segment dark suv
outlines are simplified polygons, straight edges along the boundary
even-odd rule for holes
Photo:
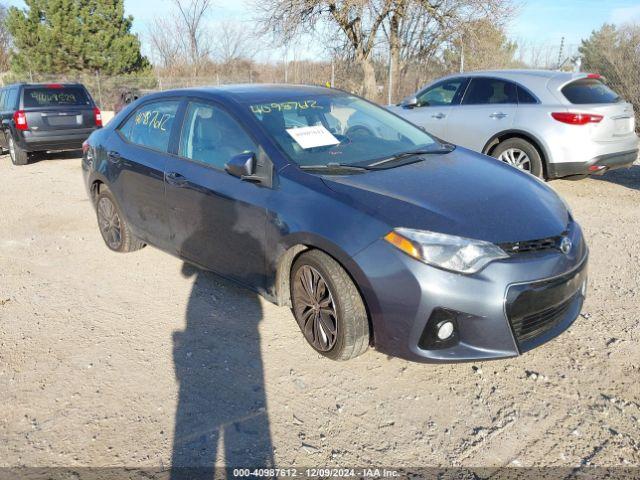
[[[0,148],[9,151],[13,165],[26,165],[33,153],[51,150],[69,150],[80,149],[83,143],[95,129],[102,127],[101,114],[84,85],[77,84],[20,84],[10,85],[0,89],[0,115],[1,121]]]

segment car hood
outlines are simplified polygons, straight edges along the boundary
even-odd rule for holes
[[[567,229],[569,214],[563,202],[556,193],[542,182],[525,173],[492,158],[459,147],[451,153],[425,156],[423,161],[393,168],[352,175],[323,175],[323,180],[329,188],[343,197],[344,201],[368,212],[392,227],[402,227],[422,229],[499,243],[540,239],[558,235]]]

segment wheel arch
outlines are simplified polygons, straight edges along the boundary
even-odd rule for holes
[[[106,179],[96,171],[92,171],[87,182],[87,186],[90,197],[94,204],[96,199],[100,192],[104,188],[108,188],[108,183]]]
[[[364,273],[348,253],[326,239],[310,235],[293,235],[276,261],[275,284],[275,303],[280,306],[291,306],[290,283],[291,270],[296,259],[306,251],[318,250],[328,255],[342,267],[352,280],[362,299],[367,314],[370,336],[369,343],[374,344],[374,327],[372,322],[371,307],[374,300],[365,295],[366,290],[370,291],[369,284]]]
[[[540,154],[543,166],[545,177],[547,174],[547,168],[550,158],[547,150],[542,141],[535,135],[525,131],[517,129],[510,129],[498,133],[492,136],[486,143],[482,150],[482,153],[490,156],[498,144],[512,138],[520,138],[532,144]]]

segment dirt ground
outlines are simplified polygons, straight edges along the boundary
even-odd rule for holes
[[[51,155],[46,159],[21,168],[12,166],[6,155],[0,161],[0,466],[115,466],[165,468],[171,465],[246,466],[275,462],[278,467],[566,466],[640,466],[640,166],[577,182],[555,181],[549,184],[567,200],[585,232],[591,251],[588,298],[582,314],[570,330],[546,345],[512,360],[471,364],[423,365],[390,358],[371,350],[356,360],[340,364],[321,358],[306,345],[289,310],[275,306],[215,276],[184,266],[181,261],[151,247],[129,254],[113,254],[104,245],[83,186],[79,158]]]

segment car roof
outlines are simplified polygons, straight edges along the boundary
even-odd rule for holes
[[[29,83],[24,82],[20,83],[15,83],[6,85],[1,88],[20,87],[45,87],[53,85],[64,87],[84,87],[83,83],[73,82],[75,83],[63,82],[53,82],[33,83]]]
[[[438,80],[449,79],[460,77],[490,77],[499,78],[516,82],[529,89],[544,103],[559,101],[563,101],[562,97],[558,97],[557,93],[563,86],[572,81],[584,78],[590,78],[592,74],[581,72],[566,72],[554,70],[518,69],[512,70],[494,70],[474,71],[464,72],[448,76]]]
[[[547,79],[555,77],[559,75],[571,75],[570,73],[558,71],[548,70],[526,69],[513,69],[509,70],[485,70],[465,72],[460,75],[473,76],[511,76],[509,77],[524,76],[538,78],[547,78]]]
[[[555,70],[523,69],[512,69],[510,70],[489,70],[469,71],[451,75],[451,77],[466,76],[466,77],[483,76],[510,78],[527,78],[541,80],[557,79],[563,81],[568,81],[574,79],[587,77],[590,73],[580,72],[567,72]]]
[[[231,85],[207,86],[171,90],[155,93],[154,96],[163,96],[169,94],[182,94],[203,95],[231,100],[237,103],[244,103],[278,101],[285,101],[291,98],[297,98],[307,95],[341,95],[346,93],[340,90],[332,89],[320,86],[306,85],[278,84],[235,84]]]

